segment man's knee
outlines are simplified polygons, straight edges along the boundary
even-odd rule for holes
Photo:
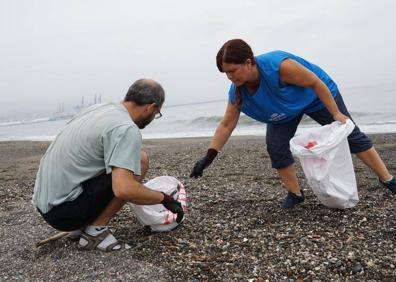
[[[149,167],[149,159],[148,155],[145,151],[141,151],[140,157],[141,163],[141,167],[142,173],[148,172],[147,171]]]

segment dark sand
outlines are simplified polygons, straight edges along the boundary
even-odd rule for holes
[[[371,281],[396,281],[396,238],[395,209],[396,197],[379,185],[375,175],[354,158],[360,201],[356,207],[348,210],[332,210],[321,205],[305,183],[301,168],[297,166],[302,185],[306,191],[307,198],[304,204],[291,211],[280,210],[280,204],[286,193],[271,166],[262,137],[233,137],[210,168],[206,170],[203,178],[194,181],[188,178],[192,165],[206,150],[209,140],[203,138],[145,141],[145,150],[150,154],[151,168],[147,178],[163,175],[175,176],[185,183],[189,199],[189,212],[182,227],[171,233],[154,234],[139,225],[130,208],[126,205],[111,223],[116,237],[129,243],[133,248],[127,251],[111,253],[78,250],[77,244],[64,238],[35,249],[34,243],[58,232],[45,223],[30,203],[35,177],[40,158],[48,146],[48,142],[0,142],[0,280],[84,281],[89,280],[101,281],[112,280],[147,281],[257,281],[326,281],[330,280]],[[378,150],[392,173],[396,173],[396,134],[372,136]]]

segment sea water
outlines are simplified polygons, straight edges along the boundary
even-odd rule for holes
[[[217,100],[204,102],[179,105],[169,105],[165,104],[161,110],[163,117],[154,121],[141,131],[144,139],[174,138],[193,137],[202,137],[213,136],[216,128],[222,119],[227,104],[227,100]],[[365,133],[396,133],[396,84],[373,87],[363,87],[344,90],[343,97],[354,120]],[[64,127],[68,120],[50,120],[50,118],[44,118],[36,120],[15,122],[9,123],[0,123],[0,141],[11,140],[52,140],[60,130]],[[232,135],[248,135],[265,136],[266,126],[242,114],[241,115],[238,124]],[[297,134],[305,131],[314,126],[320,126],[308,118],[304,118],[299,127]]]

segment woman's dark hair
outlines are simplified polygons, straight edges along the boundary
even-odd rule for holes
[[[164,102],[165,98],[165,93],[161,85],[157,82],[153,80],[149,79],[139,79],[131,85],[123,101],[132,101],[139,105],[142,105],[154,103],[158,106],[161,107]]]
[[[223,44],[223,45],[218,52],[216,58],[216,63],[218,68],[220,72],[223,72],[222,68],[222,64],[224,63],[241,64],[245,63],[247,59],[251,60],[253,65],[255,65],[255,60],[253,52],[250,46],[246,42],[241,39],[232,39]],[[237,105],[242,106],[243,101],[241,92],[240,87],[236,87],[235,92],[235,101]]]
[[[241,39],[232,39],[223,44],[223,45],[220,49],[217,54],[216,59],[217,66],[220,72],[223,72],[222,67],[222,63],[226,63],[241,64],[245,63],[247,59],[251,59],[253,65],[255,64],[255,60],[253,52],[250,46],[246,42]]]

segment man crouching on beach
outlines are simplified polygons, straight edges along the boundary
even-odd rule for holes
[[[32,202],[48,224],[61,231],[72,231],[69,236],[79,240],[79,246],[85,249],[98,249],[102,251],[108,251],[126,249],[131,248],[126,244],[117,241],[107,226],[110,220],[121,208],[127,202],[145,205],[162,203],[171,212],[178,214],[177,223],[184,218],[183,210],[180,203],[164,193],[153,191],[141,184],[148,169],[149,162],[147,154],[141,150],[142,138],[139,130],[144,128],[155,119],[162,116],[160,111],[165,98],[164,90],[159,83],[149,79],[142,79],[135,82],[129,89],[123,102],[94,105],[84,110],[71,120],[50,145],[41,160],[35,184]]]

